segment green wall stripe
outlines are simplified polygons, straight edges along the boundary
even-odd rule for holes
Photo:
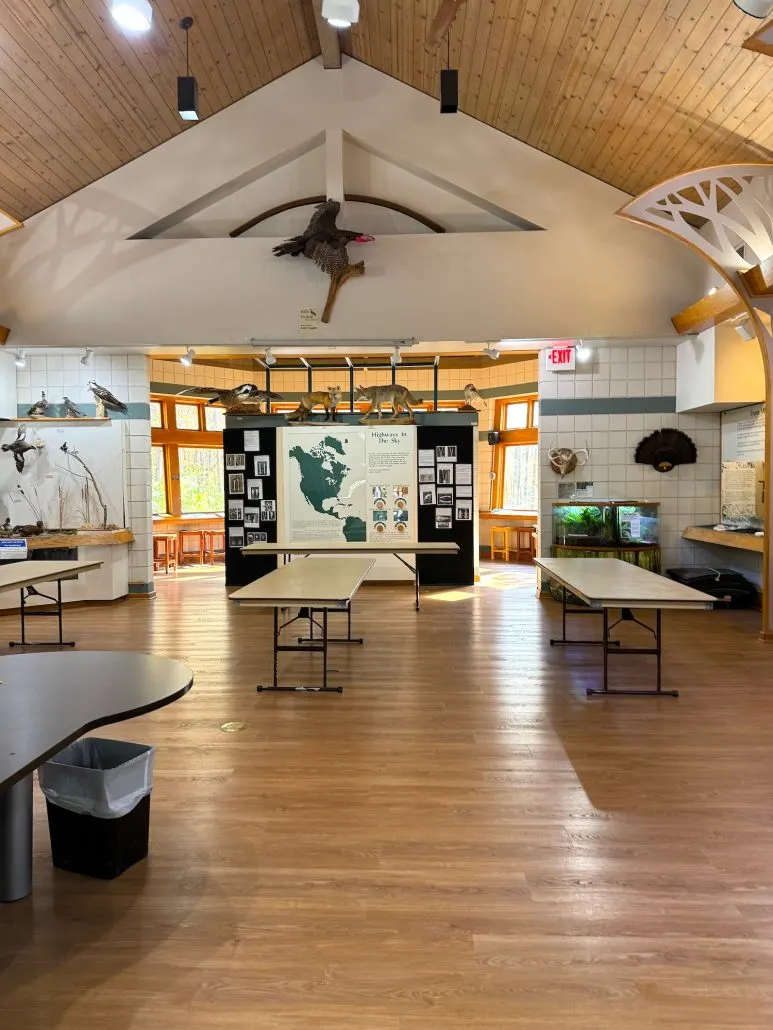
[[[655,397],[578,398],[564,399],[541,399],[540,409],[542,416],[557,415],[668,413],[676,413],[676,396],[660,396]]]
[[[150,407],[148,403],[140,402],[128,402],[127,406],[129,410],[128,414],[112,411],[106,412],[112,420],[130,420],[137,419],[150,420]],[[94,403],[77,402],[76,406],[86,416],[90,418],[96,417],[96,407]],[[65,417],[67,413],[63,404],[51,404],[48,414],[52,417]],[[30,403],[19,404],[17,406],[17,417],[24,418],[31,407]],[[77,426],[77,419],[72,419],[72,424]]]

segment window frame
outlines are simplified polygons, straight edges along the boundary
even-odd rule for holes
[[[151,400],[159,402],[161,406],[163,428],[151,428],[151,446],[159,446],[163,447],[164,471],[168,512],[159,514],[160,517],[191,520],[219,517],[218,512],[206,512],[182,514],[181,505],[179,458],[179,448],[199,448],[223,451],[223,431],[206,431],[203,410],[208,401],[173,395],[151,395]],[[198,409],[198,430],[178,429],[176,425],[176,403],[190,404]]]
[[[499,433],[499,441],[494,447],[492,469],[495,474],[492,496],[492,511],[504,514],[538,516],[538,509],[518,511],[504,508],[504,482],[505,455],[508,447],[531,445],[539,445],[539,429],[534,426],[534,406],[540,402],[537,394],[523,394],[496,399],[494,414],[494,427]],[[505,430],[508,404],[528,403],[527,428],[519,430]]]

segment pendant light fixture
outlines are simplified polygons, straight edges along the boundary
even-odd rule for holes
[[[111,0],[110,7],[110,13],[113,19],[120,28],[128,32],[145,32],[150,29],[152,21],[152,7],[149,0]]]
[[[322,16],[334,29],[347,29],[359,21],[359,0],[323,0],[321,11]]]
[[[450,68],[450,25],[447,35],[447,67],[440,70],[440,114],[458,113],[458,70]]]
[[[198,106],[198,86],[195,77],[190,75],[189,60],[189,31],[195,22],[190,15],[180,19],[179,26],[185,33],[186,44],[185,48],[186,56],[186,76],[177,78],[178,113],[183,121],[199,121]]]

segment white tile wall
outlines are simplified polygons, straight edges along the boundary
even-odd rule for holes
[[[589,462],[569,478],[594,482],[594,497],[660,501],[662,566],[702,564],[710,560],[705,548],[680,538],[686,526],[716,522],[719,517],[720,434],[719,415],[713,413],[682,415],[667,413],[648,414],[630,413],[606,414],[543,415],[541,430],[541,537],[543,554],[549,555],[552,538],[552,502],[557,499],[557,485],[560,480],[550,468],[547,450],[552,446],[590,449]],[[603,347],[595,349],[590,369],[594,397],[675,396],[675,347],[662,346]],[[634,462],[635,447],[645,434],[664,427],[680,428],[692,438],[698,448],[698,459],[695,465],[680,466],[666,474]],[[587,370],[575,374],[540,372],[540,398],[587,398]]]

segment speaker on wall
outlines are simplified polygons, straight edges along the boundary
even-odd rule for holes
[[[440,113],[457,113],[458,109],[458,70],[454,69],[441,69],[440,74]]]
[[[490,445],[495,445],[499,443],[500,439],[500,435],[499,431],[489,431],[487,435],[487,440]]]

